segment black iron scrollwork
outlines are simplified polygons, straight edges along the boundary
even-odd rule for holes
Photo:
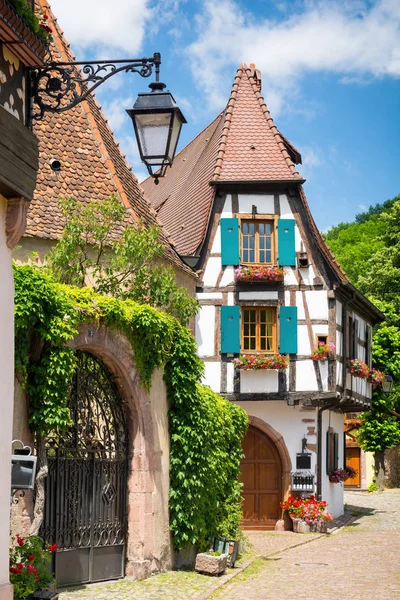
[[[161,61],[160,53],[155,53],[153,57],[127,60],[123,60],[83,62],[50,62],[41,67],[33,67],[28,70],[30,83],[30,91],[33,105],[30,119],[41,120],[46,112],[61,113],[70,109],[84,100],[103,83],[120,72],[131,73],[138,73],[141,77],[146,78],[152,74],[154,68],[157,82],[158,81]]]

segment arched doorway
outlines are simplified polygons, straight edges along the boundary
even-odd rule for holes
[[[243,484],[242,495],[244,499],[242,525],[244,529],[265,530],[274,529],[276,522],[280,517],[280,509],[279,505],[282,498],[282,463],[276,446],[267,435],[255,427],[250,426],[243,442],[243,449],[245,456],[241,462],[241,474],[240,478]]]
[[[51,543],[56,543],[59,549],[54,557],[55,576],[60,585],[113,579],[124,576],[125,548],[127,525],[127,491],[128,435],[123,402],[111,373],[100,359],[87,352],[77,351],[78,366],[72,383],[69,404],[72,425],[64,434],[55,434],[46,440],[49,472],[46,482],[45,516],[42,531],[43,537]]]

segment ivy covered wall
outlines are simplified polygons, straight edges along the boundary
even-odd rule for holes
[[[29,418],[31,430],[45,436],[50,432],[68,427],[70,418],[68,406],[68,387],[76,364],[74,351],[65,345],[77,335],[79,325],[85,322],[96,323],[115,328],[126,336],[132,347],[135,362],[145,388],[150,388],[153,371],[163,368],[170,406],[169,418],[171,442],[170,471],[170,522],[175,546],[178,550],[193,542],[204,550],[215,533],[236,538],[241,514],[240,485],[238,478],[241,455],[241,440],[247,428],[247,415],[241,408],[228,402],[200,383],[204,366],[197,356],[195,341],[189,330],[181,326],[177,320],[159,310],[127,300],[119,300],[94,293],[91,288],[76,288],[56,283],[44,269],[26,265],[14,267],[15,295],[16,369],[29,397]]]

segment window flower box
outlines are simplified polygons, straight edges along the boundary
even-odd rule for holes
[[[240,265],[235,271],[235,280],[241,282],[282,282],[286,271],[281,267],[270,265],[260,265],[248,266]]]
[[[293,524],[293,531],[297,533],[304,533],[312,531],[326,532],[326,525],[333,520],[333,515],[325,511],[327,506],[327,502],[316,500],[314,494],[304,498],[291,496],[285,501],[280,504],[281,508],[290,516]]]
[[[348,480],[348,479],[352,479],[356,477],[357,473],[355,469],[350,466],[347,466],[343,468],[338,468],[330,471],[329,477],[330,483],[341,483]]]
[[[311,359],[315,361],[320,360],[318,361],[323,361],[327,360],[331,355],[332,357],[336,349],[335,345],[331,342],[328,344],[323,344],[319,343],[317,349],[310,355]]]
[[[375,387],[382,384],[385,380],[385,373],[376,369],[372,368],[374,369],[371,369],[368,375],[367,380],[370,384],[371,382],[374,388]]]
[[[279,370],[286,369],[289,365],[289,356],[278,354],[273,355],[253,354],[243,354],[233,360],[233,362],[238,369],[247,370],[259,370],[264,369]]]
[[[370,373],[370,369],[366,363],[358,359],[353,359],[348,361],[347,365],[347,369],[349,373],[358,378],[367,379]]]

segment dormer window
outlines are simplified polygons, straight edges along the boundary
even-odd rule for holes
[[[245,264],[274,264],[275,251],[274,234],[274,220],[263,220],[255,219],[253,220],[241,220],[241,262]]]

